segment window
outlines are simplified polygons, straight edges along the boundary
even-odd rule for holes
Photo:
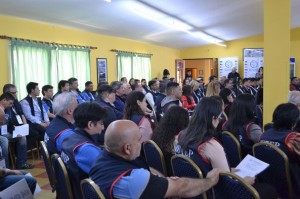
[[[122,77],[127,77],[128,79],[133,78],[137,79],[141,79],[146,78],[144,79],[150,80],[151,76],[151,56],[149,55],[135,54],[132,53],[118,52],[117,56],[118,74],[118,80]]]
[[[54,92],[57,92],[57,85],[60,80],[66,80],[72,77],[76,77],[79,82],[79,86],[84,87],[84,83],[90,79],[90,50],[81,48],[65,47],[22,41],[15,39],[11,39],[11,55],[10,78],[12,83],[16,85],[19,91],[17,96],[20,100],[27,95],[26,86],[28,82],[38,82],[41,90],[43,85],[49,84],[54,87]]]

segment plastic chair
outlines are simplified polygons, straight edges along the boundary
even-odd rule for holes
[[[104,195],[102,193],[97,185],[91,179],[87,178],[87,179],[82,180],[80,184],[81,184],[81,190],[83,194],[84,199],[105,199]]]
[[[240,143],[233,134],[227,131],[223,131],[222,134],[222,139],[223,145],[226,155],[228,162],[230,167],[235,167],[240,163],[242,159],[242,155]]]
[[[143,143],[143,148],[145,157],[147,162],[149,166],[157,170],[166,176],[167,176],[167,172],[166,168],[165,161],[163,154],[161,150],[156,143],[152,140],[148,140]]]
[[[257,158],[271,165],[264,171],[260,174],[257,176],[259,177],[265,182],[270,184],[274,186],[278,192],[279,196],[283,198],[292,198],[292,185],[290,172],[289,168],[289,161],[287,155],[280,149],[274,145],[269,143],[261,142],[262,143],[258,143],[253,146],[253,155]]]
[[[214,188],[214,189],[216,193],[216,199],[222,198],[223,199],[260,199],[260,197],[257,191],[250,185],[243,180],[243,179],[236,175],[232,173],[226,172],[221,172],[220,175],[219,181],[215,187]]]
[[[49,182],[52,188],[52,192],[56,191],[55,190],[55,180],[56,182],[53,169],[49,154],[46,146],[44,142],[45,141],[40,141],[40,152],[42,156],[45,166],[46,170],[49,180]]]
[[[175,155],[171,157],[171,162],[173,173],[176,176],[181,177],[198,178],[203,179],[203,177],[202,173],[200,169],[191,159],[186,156],[182,155]],[[207,199],[207,196],[205,192],[199,196],[192,198],[203,199]]]
[[[63,162],[59,156],[58,154],[53,154],[51,157],[52,164],[53,166],[54,172],[56,179],[56,188],[58,195],[60,199],[73,199],[72,189],[71,186],[68,173],[66,168]]]

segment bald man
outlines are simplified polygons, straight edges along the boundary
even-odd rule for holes
[[[92,168],[90,174],[91,179],[100,187],[106,198],[140,198],[144,199],[148,198],[154,199],[176,197],[183,197],[187,198],[196,196],[208,190],[218,182],[219,176],[219,170],[215,169],[209,172],[206,179],[197,179],[173,177],[167,178],[155,175],[150,172],[147,164],[140,158],[141,144],[141,135],[138,127],[134,122],[127,120],[119,120],[111,123],[108,127],[105,136],[105,150],[99,155]]]

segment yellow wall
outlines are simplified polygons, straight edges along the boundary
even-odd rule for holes
[[[98,50],[91,50],[91,79],[94,83],[97,81],[96,71],[97,73],[96,64],[96,58],[107,58],[108,66],[108,80],[111,81],[116,80],[117,76],[116,59],[115,53],[109,50],[114,49],[153,54],[152,59],[152,77],[157,77],[162,78],[162,73],[164,68],[168,68],[173,77],[175,73],[175,59],[180,59],[180,51],[176,49],[154,45],[152,44],[114,37],[97,34],[48,24],[42,23],[4,16],[0,16],[0,35],[4,35],[12,37],[16,37],[29,39],[68,44],[73,44],[98,47]],[[7,51],[8,40],[0,40],[0,69],[1,73],[0,84],[1,89],[5,83],[9,82],[8,76],[8,55]]]
[[[264,40],[263,35],[259,35],[255,36],[237,40],[226,42],[227,46],[226,48],[220,46],[214,45],[210,45],[191,48],[183,49],[181,52],[181,59],[204,58],[219,58],[224,57],[239,56],[239,72],[242,77],[244,75],[243,60],[243,48],[264,48]],[[290,56],[296,58],[296,75],[300,77],[300,28],[291,30],[291,51]]]

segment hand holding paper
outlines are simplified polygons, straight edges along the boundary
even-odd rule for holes
[[[238,171],[234,173],[236,174],[243,178],[247,176],[254,177],[258,174],[265,170],[269,165],[269,164],[262,161],[248,154],[240,163],[240,164],[235,168],[239,170]]]
[[[27,136],[29,133],[29,125],[27,124],[26,124],[19,126],[15,126],[15,130],[13,132],[13,138],[20,136]]]

